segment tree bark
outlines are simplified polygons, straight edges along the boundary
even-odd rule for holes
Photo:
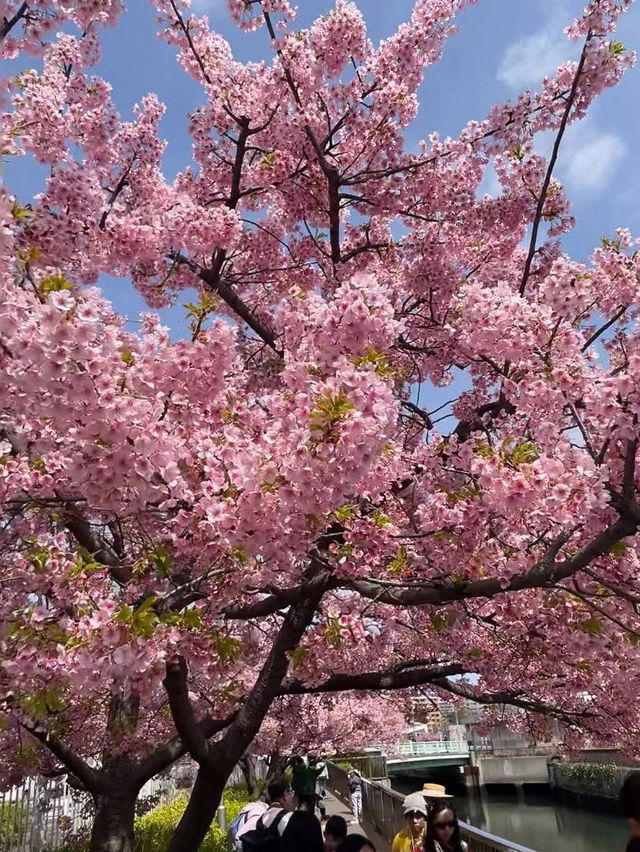
[[[133,848],[135,805],[138,791],[123,785],[115,787],[110,787],[101,792],[93,794],[95,810],[95,816],[91,835],[90,852],[130,852]]]
[[[200,765],[192,792],[186,809],[171,839],[167,852],[187,852],[191,850],[197,850],[202,842],[216,814],[229,773],[224,766],[219,773]]]
[[[240,765],[245,781],[249,797],[252,800],[259,799],[260,791],[255,769],[255,759],[253,755],[249,754],[244,754],[240,760]]]
[[[285,762],[282,755],[280,754],[279,750],[274,750],[269,754],[268,763],[267,776],[266,780],[267,784],[273,780],[284,775],[285,767]]]

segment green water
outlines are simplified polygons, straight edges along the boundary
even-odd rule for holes
[[[625,822],[622,818],[596,810],[563,804],[544,796],[530,796],[520,797],[514,795],[491,795],[480,798],[460,796],[453,799],[456,809],[461,819],[490,833],[528,847],[539,852],[624,852],[627,834]],[[403,778],[393,782],[393,787],[404,794],[422,786]]]

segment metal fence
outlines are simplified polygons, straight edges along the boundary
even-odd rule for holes
[[[88,819],[87,796],[74,790],[62,779],[46,779],[37,777],[28,779],[20,786],[13,787],[0,796],[0,848],[5,852],[39,852],[43,850],[54,849],[61,844],[67,834],[79,832]]]
[[[89,794],[75,790],[62,778],[47,779],[40,777],[34,777],[0,794],[0,852],[53,852],[64,843],[67,838],[78,834],[90,826],[93,818],[92,800]],[[160,795],[164,798],[171,798],[175,791],[175,779],[167,776],[155,778],[145,784],[140,792],[139,801]]]
[[[381,784],[363,779],[363,819],[391,844],[396,833],[406,826],[402,804],[404,797],[398,793]],[[492,835],[461,821],[461,836],[468,844],[470,852],[534,852],[531,849]],[[328,763],[329,787],[343,800],[349,801],[348,779],[345,770],[334,764]]]
[[[432,756],[444,754],[451,754],[469,756],[469,748],[466,741],[445,741],[412,741],[399,743],[391,749],[391,753],[395,756]]]
[[[358,770],[363,777],[374,779],[381,779],[387,777],[386,755],[381,753],[372,753],[364,755],[344,755],[335,759],[342,768],[348,766]]]

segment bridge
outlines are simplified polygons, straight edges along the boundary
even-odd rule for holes
[[[388,748],[386,756],[386,771],[388,776],[405,775],[417,776],[431,769],[438,769],[448,767],[460,767],[461,773],[463,767],[474,765],[476,769],[468,771],[474,773],[468,778],[476,778],[475,783],[481,787],[492,786],[511,786],[522,787],[543,785],[548,783],[547,754],[499,754],[484,750],[480,751],[476,749],[472,759],[467,741],[453,740],[452,741],[402,742]]]
[[[401,774],[410,771],[450,766],[462,766],[470,764],[470,756],[468,744],[464,741],[454,741],[402,742],[388,749],[386,762],[388,775]]]

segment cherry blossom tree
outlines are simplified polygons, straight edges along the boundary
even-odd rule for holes
[[[639,630],[637,422],[639,406],[638,263],[633,235],[618,229],[582,263],[564,253],[561,237],[576,225],[554,169],[565,130],[634,63],[634,54],[614,39],[615,24],[631,0],[592,0],[566,33],[583,51],[530,91],[444,140],[433,134],[409,152],[403,134],[418,117],[417,91],[425,68],[436,62],[464,0],[416,0],[410,20],[377,47],[370,43],[357,4],[343,0],[306,30],[295,30],[294,11],[286,0],[229,0],[230,13],[242,28],[261,28],[274,51],[270,62],[239,64],[227,42],[181,0],[155,0],[162,38],[174,46],[181,68],[202,86],[203,105],[190,116],[194,160],[169,184],[161,173],[160,102],[149,94],[128,123],[118,116],[108,83],[91,72],[99,57],[100,27],[116,23],[119,2],[3,2],[0,36],[5,57],[36,52],[39,66],[3,82],[2,156],[27,154],[51,169],[45,188],[30,204],[3,186],[0,198],[0,307],[1,409],[0,706],[7,781],[39,767],[64,770],[95,799],[92,851],[131,849],[135,799],[143,783],[188,751],[199,763],[198,779],[170,850],[195,850],[209,825],[231,770],[253,741],[275,701],[350,691],[385,691],[424,686],[488,705],[507,704],[563,722],[568,740],[633,743],[638,734]],[[190,336],[175,342],[151,312],[134,335],[97,287],[103,274],[130,278],[153,309],[189,293]],[[455,371],[465,372],[469,386],[438,416],[419,403],[418,387],[450,384]],[[489,162],[501,183],[498,198],[478,195]],[[534,151],[533,138],[550,130],[556,139],[548,161]]]

